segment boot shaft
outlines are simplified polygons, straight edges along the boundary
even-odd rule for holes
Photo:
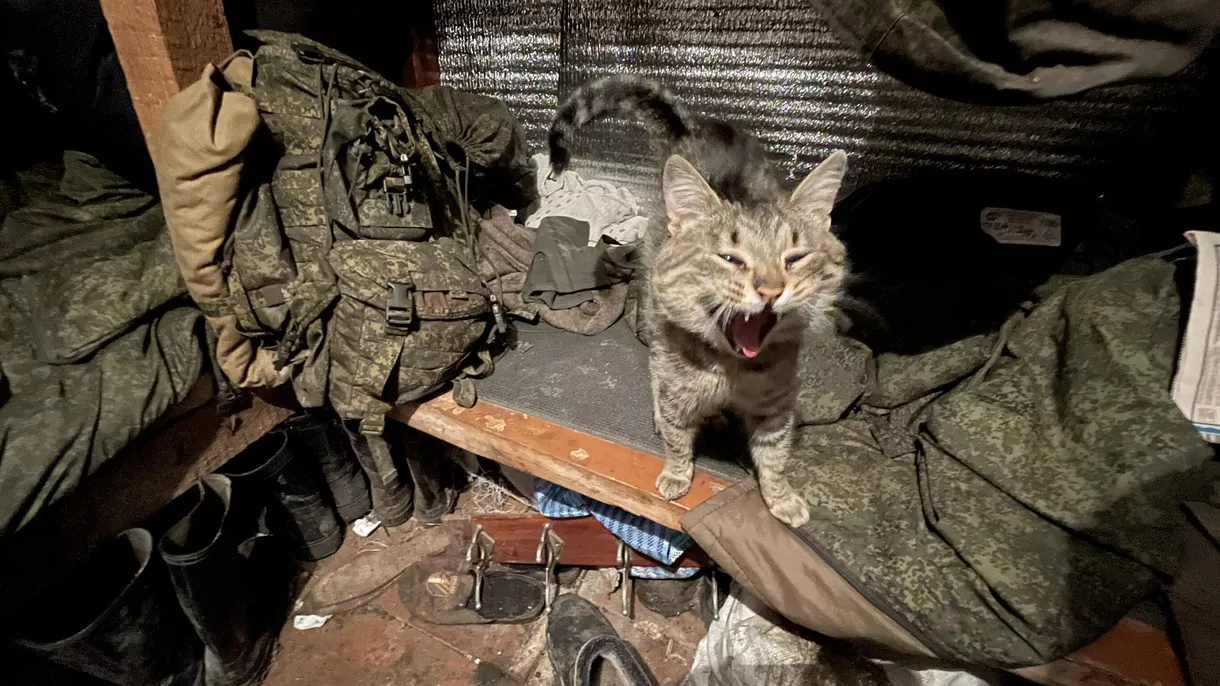
[[[205,681],[208,686],[244,686],[257,684],[270,666],[271,651],[282,620],[278,604],[272,601],[279,595],[286,597],[291,591],[291,563],[286,553],[279,562],[264,559],[255,564],[250,558],[252,547],[268,537],[243,538],[243,532],[251,531],[250,523],[241,521],[239,514],[244,508],[235,507],[232,483],[225,475],[211,475],[203,479],[194,490],[182,496],[182,506],[187,513],[162,536],[159,547],[177,596],[178,603],[205,647]]]
[[[152,535],[145,529],[130,529],[120,534],[53,591],[20,622],[22,632],[15,643],[53,662],[114,684],[191,684],[200,670],[203,648],[175,603],[153,551]]]
[[[327,494],[321,473],[317,465],[300,457],[285,431],[275,430],[259,439],[223,468],[222,472],[232,479],[235,489],[250,498],[265,497],[268,505],[267,522],[273,533],[281,534],[298,544],[298,557],[307,560],[317,560],[334,553],[342,544],[344,529]]]
[[[357,461],[350,442],[336,413],[328,407],[301,411],[280,425],[287,432],[289,441],[301,456],[318,465],[324,478],[333,503],[342,520],[347,524],[365,515],[371,508],[370,492],[364,473]]]

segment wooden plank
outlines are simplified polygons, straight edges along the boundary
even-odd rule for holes
[[[448,393],[424,403],[405,405],[395,409],[390,416],[415,428],[473,453],[526,472],[675,529],[681,530],[679,520],[687,511],[730,485],[728,481],[696,469],[690,492],[679,500],[665,501],[656,490],[654,484],[664,462],[659,457],[483,401],[468,409],[458,406]]]
[[[410,34],[412,42],[412,52],[411,61],[403,66],[403,85],[412,88],[436,85],[440,83],[437,30],[434,11],[432,2],[417,3],[410,28]]]
[[[465,540],[469,541],[476,525],[482,525],[485,532],[495,540],[491,560],[506,563],[536,563],[536,555],[544,525],[549,524],[563,542],[559,563],[567,565],[598,567],[618,567],[617,555],[618,539],[593,517],[551,519],[539,513],[499,514],[473,515],[465,528]],[[709,563],[706,554],[696,546],[689,550],[672,567],[703,567]],[[670,566],[633,550],[632,556],[633,566]]]
[[[1142,686],[1185,686],[1186,681],[1169,638],[1163,630],[1131,618],[1124,618],[1116,626],[1093,643],[1081,649],[1064,659],[1044,666],[1015,670],[1021,676],[1046,686],[1110,686],[1130,684]]]
[[[155,153],[154,141],[165,103],[182,88],[198,79],[204,66],[210,62],[219,62],[234,51],[221,0],[101,0],[101,4],[142,130],[150,150]]]
[[[45,591],[51,588],[101,544],[127,528],[138,525],[261,436],[292,414],[295,402],[290,393],[280,392],[264,397],[254,397],[249,408],[230,418],[220,418],[212,401],[185,413],[166,413],[173,418],[152,427],[98,469],[73,492],[38,515],[32,522],[7,538],[0,549],[0,589],[20,589],[20,593],[0,594],[0,622]]]

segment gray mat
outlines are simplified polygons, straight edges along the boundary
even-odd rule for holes
[[[663,445],[654,432],[646,347],[636,339],[622,320],[606,331],[592,337],[558,330],[548,326],[519,324],[516,329],[518,346],[498,361],[493,375],[478,382],[478,398],[655,455],[663,454]],[[719,443],[738,447],[724,451],[702,451],[696,467],[731,480],[741,479],[747,473],[730,457],[740,451],[739,440]]]

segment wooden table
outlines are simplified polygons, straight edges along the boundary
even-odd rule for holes
[[[678,530],[681,516],[731,483],[697,469],[689,494],[676,501],[664,501],[652,485],[662,466],[662,458],[484,401],[469,409],[458,406],[448,393],[426,402],[399,407],[390,415],[419,430],[481,456],[528,473]],[[1066,658],[1048,665],[1016,670],[1019,675],[1047,686],[1185,686],[1185,680],[1165,631],[1128,617],[1097,641]]]

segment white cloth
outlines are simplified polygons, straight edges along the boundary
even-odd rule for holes
[[[697,645],[693,666],[681,686],[886,686],[986,686],[999,683],[1000,674],[991,670],[969,672],[958,669],[943,669],[927,664],[915,666],[886,661],[875,661],[852,655],[841,654],[812,640],[811,633],[790,623],[735,583],[727,600],[720,609],[719,618],[710,625],[707,635]]]
[[[589,245],[595,244],[601,236],[606,235],[623,244],[637,243],[642,239],[649,219],[641,213],[641,207],[630,191],[606,181],[584,179],[573,171],[567,171],[552,179],[548,155],[540,153],[531,158],[536,170],[537,186],[541,201],[539,208],[526,220],[526,227],[537,228],[544,217],[551,216],[564,216],[589,223]]]

